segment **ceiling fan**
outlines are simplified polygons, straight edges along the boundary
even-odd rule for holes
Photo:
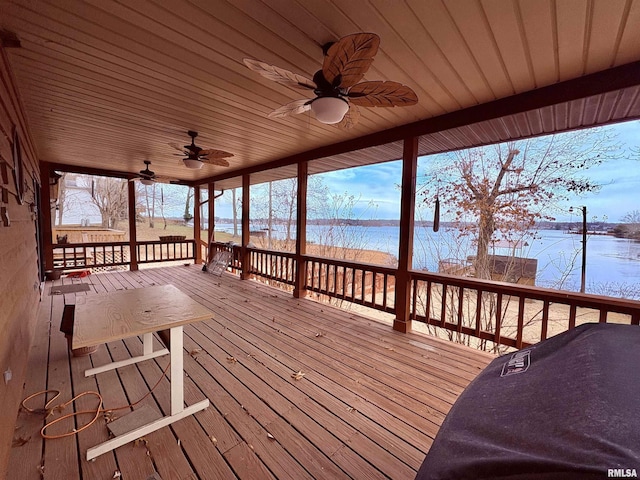
[[[312,80],[284,69],[249,58],[243,59],[244,64],[250,69],[269,79],[294,88],[313,91],[315,98],[297,100],[281,107],[270,113],[268,117],[281,117],[305,112],[309,110],[313,111],[318,121],[328,124],[338,123],[345,128],[350,128],[356,124],[360,115],[358,107],[386,107],[415,105],[418,101],[417,95],[410,87],[391,81],[360,81],[371,65],[379,47],[380,40],[378,35],[371,33],[356,33],[344,37],[334,43],[329,43],[323,46],[324,58],[322,69],[315,73]]]
[[[145,169],[140,171],[137,177],[131,179],[128,181],[140,180],[140,183],[147,186],[152,185],[157,182],[164,183],[169,183],[178,182],[178,180],[173,178],[157,175],[149,168],[151,161],[145,159],[144,163],[145,165]]]
[[[202,168],[204,163],[226,167],[229,167],[229,162],[225,158],[233,157],[233,154],[225,151],[214,149],[204,149],[195,145],[195,139],[198,135],[198,133],[191,130],[187,132],[192,139],[190,145],[181,146],[175,143],[169,143],[169,145],[183,153],[175,155],[185,156],[187,157],[182,160],[187,168],[198,169]]]

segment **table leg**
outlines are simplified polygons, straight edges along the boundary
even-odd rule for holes
[[[165,348],[155,351],[153,351],[153,333],[148,333],[143,335],[143,355],[129,358],[125,360],[114,362],[101,366],[89,369],[85,371],[85,377],[87,377],[136,363],[169,354],[169,350]],[[180,338],[180,342],[182,345],[182,338]]]
[[[171,363],[170,367],[171,377],[170,381],[171,399],[171,415],[162,418],[100,444],[87,450],[87,461],[100,455],[173,423],[208,407],[210,403],[207,399],[185,408],[184,403],[183,338],[183,326],[170,328],[170,340],[171,346],[170,355]],[[159,352],[153,352],[153,356]]]
[[[170,328],[171,364],[171,415],[175,415],[183,411],[184,407],[183,374],[183,326]]]
[[[143,355],[150,355],[153,351],[153,334],[151,333],[147,333],[143,335]]]

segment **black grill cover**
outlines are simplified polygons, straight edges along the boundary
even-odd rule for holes
[[[455,403],[443,423],[416,477],[420,480],[443,479],[601,479],[609,477],[634,478],[640,475],[640,326],[604,324],[585,324],[515,353],[497,358],[468,386]]]

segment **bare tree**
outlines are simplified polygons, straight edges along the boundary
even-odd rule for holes
[[[497,240],[511,246],[512,255],[516,254],[516,245],[536,236],[536,222],[543,220],[554,220],[552,214],[559,204],[570,196],[596,191],[600,186],[583,176],[586,170],[611,158],[617,147],[609,134],[602,130],[585,131],[557,135],[475,149],[439,156],[428,164],[422,189],[423,206],[431,206],[439,197],[445,218],[450,220],[444,234],[457,235],[458,243],[454,239],[447,251],[466,259],[466,249],[456,250],[458,245],[471,244],[475,249],[472,268],[464,273],[490,280],[492,273],[492,259],[490,252]],[[456,288],[449,288],[444,296],[440,287],[432,288],[430,311],[424,313],[436,317],[444,315],[449,322],[461,317],[464,326],[473,326],[477,320],[483,331],[492,332],[499,324],[503,335],[515,334],[517,327],[517,312],[510,297],[501,297],[484,292],[480,298]],[[485,340],[478,340],[456,332],[441,332],[451,340],[488,350],[499,351],[501,347]],[[525,328],[541,320],[541,310],[539,304],[528,305],[524,320]],[[558,258],[558,265],[567,267],[560,275],[560,282],[564,282],[575,260],[575,255],[565,261]],[[421,308],[426,308],[427,291],[419,290],[417,301]],[[440,309],[443,301],[446,308]]]
[[[600,187],[583,174],[586,170],[611,158],[617,149],[610,134],[603,130],[596,129],[549,136],[450,153],[439,157],[436,161],[429,163],[426,174],[427,181],[424,186],[423,201],[434,202],[436,193],[444,206],[443,211],[456,222],[462,235],[472,235],[477,245],[474,263],[476,278],[491,278],[489,250],[494,234],[498,233],[507,241],[533,230],[537,221],[555,219],[549,214],[561,200],[566,200],[570,194],[579,195],[595,191]]]
[[[115,228],[120,220],[127,218],[128,208],[127,181],[123,179],[107,177],[89,177],[91,184],[91,197],[93,202],[99,210],[102,218],[101,223],[103,228]]]
[[[147,218],[149,222],[149,228],[155,228],[155,216],[156,184],[154,183],[150,186],[144,184],[144,194],[146,206]]]

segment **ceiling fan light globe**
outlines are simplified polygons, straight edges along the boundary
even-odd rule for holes
[[[314,100],[311,104],[311,109],[318,121],[325,124],[333,124],[340,123],[349,109],[349,104],[345,100],[338,97],[332,97],[320,97]]]
[[[203,165],[203,162],[199,160],[195,159],[184,158],[183,161],[186,167],[192,169],[201,169]]]
[[[145,178],[142,178],[140,181],[142,185],[149,186],[154,184],[154,180]]]

